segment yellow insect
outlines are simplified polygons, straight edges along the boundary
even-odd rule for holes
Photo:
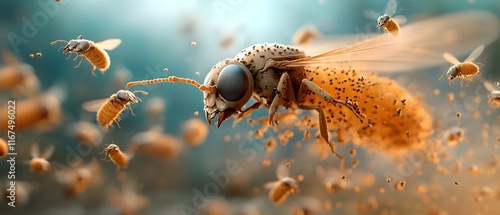
[[[110,39],[100,42],[96,43],[92,41],[84,39],[82,35],[81,35],[76,38],[69,41],[63,40],[56,40],[50,43],[53,45],[60,42],[67,44],[59,49],[63,49],[63,53],[69,53],[68,60],[74,52],[78,55],[72,60],[76,60],[80,56],[82,56],[81,60],[75,68],[78,68],[84,59],[87,59],[91,64],[93,66],[92,73],[95,77],[95,70],[98,69],[103,73],[109,68],[111,62],[108,53],[104,50],[112,50],[122,43],[120,39]]]
[[[128,155],[122,152],[119,147],[115,144],[107,144],[107,145],[101,153],[105,153],[105,157],[101,160],[105,160],[108,156],[111,161],[117,165],[117,169],[121,168],[125,168],[127,167],[129,162],[132,157],[131,155]]]
[[[139,97],[135,96],[135,93],[141,93],[146,96],[148,93],[144,91],[138,90],[132,92],[127,90],[120,90],[115,94],[111,95],[109,98],[105,99],[95,100],[86,102],[83,104],[83,108],[88,111],[97,111],[96,119],[99,124],[107,131],[114,121],[119,127],[120,116],[122,112],[127,108],[129,108],[133,116],[134,114],[130,105],[142,101]]]
[[[422,21],[405,26],[399,37],[385,34],[374,37],[340,48],[333,48],[333,41],[319,42],[320,46],[312,46],[305,51],[289,46],[278,44],[259,44],[248,47],[231,59],[226,59],[216,64],[207,75],[203,85],[191,79],[172,76],[166,78],[129,82],[126,87],[167,82],[182,82],[198,87],[204,94],[204,108],[206,117],[209,124],[219,115],[217,122],[218,126],[235,114],[237,121],[263,106],[268,109],[269,124],[274,126],[278,124],[277,112],[279,107],[314,110],[319,113],[318,122],[321,136],[330,146],[331,151],[339,157],[330,141],[328,130],[336,131],[337,138],[389,152],[401,151],[421,147],[432,133],[432,119],[421,101],[390,78],[382,77],[368,71],[389,72],[401,72],[443,64],[439,59],[444,50],[463,53],[465,48],[476,47],[479,42],[484,43],[493,42],[498,36],[500,22],[492,13],[477,11],[468,11]],[[441,34],[442,29],[449,29],[447,33],[455,36],[450,40],[449,35]],[[257,101],[246,108],[242,108],[252,98]],[[479,28],[486,25],[492,28]]]
[[[277,170],[277,174],[278,180],[274,182],[270,182],[265,185],[266,188],[270,189],[269,194],[269,198],[276,204],[280,204],[284,202],[287,198],[289,194],[298,190],[299,188],[297,182],[294,178],[289,177],[289,173],[287,167],[284,165],[286,164],[282,164],[278,166]]]
[[[54,149],[54,145],[49,145],[41,155],[40,154],[40,150],[38,144],[33,144],[31,148],[31,154],[32,158],[30,162],[31,171],[46,172],[50,172],[52,169],[50,162],[46,160],[49,159],[53,153]]]
[[[6,156],[8,152],[8,145],[6,141],[4,139],[0,138],[0,158],[2,158]]]
[[[397,8],[397,4],[396,0],[389,0],[386,7],[385,11],[383,15],[381,15],[376,12],[372,10],[366,10],[365,12],[365,16],[372,19],[377,20],[377,25],[378,29],[383,28],[385,32],[390,33],[395,36],[399,36],[400,28],[399,24],[404,24],[406,21],[406,17],[402,16],[393,16],[395,13]]]
[[[494,84],[488,81],[483,78],[481,78],[485,87],[490,93],[488,100],[489,104],[493,107],[495,108],[499,108],[500,106],[500,90],[497,88],[496,88]],[[495,85],[498,85],[498,81],[497,84]]]
[[[467,86],[466,81],[471,81],[470,77],[477,75],[479,72],[479,67],[471,61],[473,61],[480,56],[484,49],[484,45],[481,45],[474,50],[467,58],[464,62],[460,62],[456,57],[446,51],[443,55],[444,59],[450,63],[453,64],[446,73],[439,77],[440,81],[444,75],[448,76],[449,82],[450,84],[453,83],[453,79],[457,78],[461,78],[461,86],[463,82]]]

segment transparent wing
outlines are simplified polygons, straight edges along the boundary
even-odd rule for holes
[[[283,61],[278,65],[287,67],[318,66],[350,68],[363,71],[376,71],[380,73],[403,72],[445,64],[441,54],[448,51],[456,56],[465,55],[467,50],[471,50],[481,44],[488,44],[498,38],[500,30],[500,23],[497,17],[489,12],[481,11],[466,11],[425,20],[407,25],[401,29],[400,36],[396,38],[388,34],[376,36],[336,49],[327,49],[336,46],[328,44],[337,44],[335,40],[329,41],[322,40],[302,48],[309,57],[288,61]]]
[[[450,63],[454,65],[460,64],[461,62],[455,57],[449,53],[448,52],[444,52],[446,53],[443,53],[443,58]]]
[[[405,16],[399,15],[398,16],[392,17],[391,18],[392,20],[400,25],[402,25],[406,23],[407,22],[407,18]]]
[[[277,178],[279,179],[283,179],[281,178],[287,177],[289,176],[289,172],[287,167],[283,164],[280,164],[277,168]]]
[[[113,38],[115,39],[110,39],[95,43],[96,46],[105,50],[112,50],[114,49],[121,44],[121,39],[119,39]]]
[[[83,103],[82,106],[83,109],[90,112],[97,112],[101,107],[108,99],[109,98],[104,98],[106,99],[101,99],[88,101]]]
[[[42,158],[47,159],[51,157],[54,151],[54,145],[49,145],[45,150],[42,155]]]
[[[395,14],[397,8],[397,4],[396,0],[389,0],[386,7],[385,12],[385,14],[391,16]]]
[[[264,184],[264,188],[268,189],[272,189],[276,186],[278,182],[274,181],[275,182],[268,182]]]
[[[363,12],[366,17],[373,20],[378,20],[378,18],[383,14],[380,14],[371,9],[365,9]]]
[[[491,92],[497,90],[494,84],[484,79],[483,80],[483,84],[486,89]]]
[[[30,149],[31,156],[32,158],[36,158],[40,157],[40,149],[38,145],[39,144],[34,143],[36,144],[33,144],[31,147],[31,151]]]
[[[483,51],[484,49],[484,45],[482,45],[478,47],[467,57],[468,58],[463,61],[465,62],[469,62],[473,61],[479,57]]]

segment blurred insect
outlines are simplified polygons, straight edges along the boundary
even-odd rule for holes
[[[117,165],[117,169],[121,168],[125,168],[127,167],[130,160],[133,156],[132,155],[128,155],[122,152],[119,147],[115,144],[106,144],[106,145],[104,149],[100,154],[104,153],[105,157],[100,160],[105,160],[107,156],[110,159],[106,161],[110,160]]]
[[[97,116],[96,114],[97,121],[104,129],[106,132],[113,122],[114,122],[120,127],[118,123],[120,120],[121,113],[127,108],[129,108],[133,116],[134,114],[130,105],[142,101],[140,98],[135,96],[135,93],[141,93],[146,96],[148,93],[141,90],[137,90],[132,92],[127,90],[120,90],[115,94],[111,95],[109,98],[90,101],[86,102],[82,105],[85,110],[93,112],[97,111]]]
[[[333,154],[338,155],[329,139],[328,130],[339,131],[356,144],[360,144],[392,152],[422,147],[427,139],[432,133],[432,118],[420,101],[393,80],[379,76],[368,71],[389,72],[399,72],[439,65],[443,63],[439,58],[445,50],[463,53],[464,48],[477,47],[478,43],[493,42],[500,32],[498,19],[491,12],[469,11],[426,20],[405,26],[399,37],[395,38],[391,35],[385,34],[372,37],[345,47],[335,48],[338,41],[319,41],[307,48],[308,53],[290,46],[278,44],[259,44],[248,47],[231,59],[226,59],[216,64],[207,75],[203,84],[188,78],[171,77],[129,82],[127,88],[135,86],[169,82],[174,83],[180,82],[195,86],[204,93],[204,107],[206,118],[210,125],[218,114],[217,127],[236,113],[236,120],[249,115],[253,111],[263,106],[268,108],[269,124],[273,126],[278,124],[277,112],[279,107],[291,108],[317,111],[321,137],[328,143]],[[450,29],[447,33],[454,35],[453,41],[449,39],[449,35],[441,34],[442,29]],[[243,110],[243,106],[253,97],[256,102]],[[405,104],[392,102],[405,97]],[[487,24],[490,28],[478,28]],[[399,108],[400,116],[394,116]],[[407,137],[407,131],[412,134]]]
[[[51,165],[47,159],[48,159],[52,156],[54,149],[54,145],[49,145],[41,155],[40,154],[40,149],[38,145],[39,144],[33,144],[31,148],[31,154],[32,160],[31,158],[30,163],[31,171],[46,172],[50,172],[52,169]]]
[[[500,106],[500,90],[497,88],[496,88],[494,84],[488,81],[483,78],[481,78],[484,86],[490,93],[488,100],[489,104],[493,107],[495,108],[499,108]]]
[[[208,127],[205,122],[204,122],[198,118],[192,118],[183,123],[182,128],[182,137],[187,144],[194,146],[200,145],[200,144],[204,143],[209,131]]]
[[[88,122],[82,121],[74,123],[73,123],[70,128],[70,134],[77,139],[85,144],[87,144],[90,146],[96,146],[100,144],[103,138],[103,136],[102,132],[97,125]]]
[[[450,63],[453,64],[446,73],[440,76],[439,80],[441,80],[444,75],[448,76],[449,82],[450,84],[453,83],[453,79],[458,78],[462,79],[460,85],[464,84],[467,86],[467,81],[471,81],[470,77],[477,75],[479,72],[479,67],[471,61],[473,61],[480,56],[484,49],[484,45],[481,45],[475,49],[467,58],[464,62],[461,62],[455,57],[446,51],[443,55],[444,59]]]
[[[121,39],[110,39],[100,42],[96,43],[92,41],[84,39],[82,35],[81,35],[76,38],[69,41],[63,40],[56,40],[50,43],[53,45],[60,42],[67,44],[57,50],[63,49],[63,53],[65,54],[69,53],[68,60],[74,52],[78,55],[72,60],[76,60],[80,56],[82,56],[81,60],[75,68],[78,68],[84,59],[87,59],[93,67],[92,73],[95,77],[95,70],[98,69],[103,73],[109,68],[111,62],[108,53],[104,50],[112,50],[116,48],[121,43]]]
[[[8,145],[6,141],[4,139],[0,138],[0,158],[2,158],[6,156],[8,152]]]
[[[305,45],[318,38],[321,37],[321,34],[315,26],[311,24],[301,26],[294,34],[292,38],[292,43],[294,44],[301,45]]]
[[[74,164],[75,168],[69,168],[63,171],[61,175],[63,176],[62,181],[65,186],[65,195],[68,197],[74,197],[78,195],[90,187],[90,186],[99,184],[102,182],[101,173],[101,168],[99,164],[95,158],[91,162],[85,165],[80,161]]]
[[[5,198],[10,200],[13,202],[15,202],[15,206],[24,206],[30,202],[30,198],[32,193],[38,189],[38,187],[29,182],[16,180],[15,185],[9,184],[12,182],[6,181],[4,192],[5,196]],[[11,199],[11,197],[13,197],[16,199]]]
[[[38,92],[40,88],[40,84],[39,80],[35,74],[34,70],[32,66],[28,64],[20,62],[18,58],[12,53],[3,50],[2,55],[2,59],[6,65],[0,68],[0,89],[9,90],[14,90],[19,92],[24,95],[31,96]]]
[[[376,20],[377,20],[377,26],[379,29],[382,28],[388,33],[390,33],[395,36],[398,36],[400,31],[400,24],[404,24],[407,20],[406,17],[402,16],[393,16],[395,13],[397,8],[397,4],[396,0],[389,0],[386,7],[385,11],[383,15],[381,15],[376,12],[372,10],[365,10],[365,16],[366,16],[371,19]]]
[[[140,212],[140,211],[149,205],[149,198],[137,193],[138,187],[137,182],[133,181],[128,181],[121,185],[121,190],[116,189],[116,187],[112,187],[107,193],[107,197],[108,201],[120,211],[120,214],[125,214],[129,215],[138,214],[144,214]]]
[[[265,186],[268,189],[270,189],[269,194],[269,198],[276,204],[280,204],[284,202],[287,198],[289,194],[294,192],[298,190],[299,188],[297,182],[294,178],[289,177],[289,174],[288,169],[285,164],[280,164],[277,169],[277,175],[278,181],[266,183]]]
[[[160,158],[166,159],[170,159],[176,157],[182,149],[182,144],[181,140],[174,136],[163,133],[163,129],[161,125],[157,125],[152,127],[148,130],[144,132],[137,133],[131,138],[129,146],[132,151]]]

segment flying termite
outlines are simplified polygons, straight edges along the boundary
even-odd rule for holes
[[[499,108],[500,106],[500,88],[494,87],[496,86],[492,83],[488,81],[483,78],[479,78],[483,80],[482,81],[484,86],[490,93],[488,99],[489,104],[493,107],[495,108]]]
[[[120,121],[121,114],[126,108],[130,109],[132,116],[134,114],[130,105],[142,101],[139,97],[135,96],[135,93],[140,93],[146,96],[148,93],[144,91],[138,90],[132,92],[127,90],[120,90],[115,94],[111,95],[109,98],[105,99],[94,100],[86,102],[82,105],[85,110],[93,112],[97,111],[97,116],[96,114],[97,122],[104,128],[105,132],[115,122],[119,126],[118,122]]]
[[[276,204],[280,204],[284,202],[287,198],[289,194],[294,192],[298,190],[299,189],[297,181],[293,178],[289,177],[289,173],[288,169],[285,164],[280,164],[277,169],[277,174],[278,180],[273,182],[266,183],[265,187],[269,189],[270,189],[269,194],[269,198]]]
[[[31,155],[32,159],[30,161],[30,165],[31,171],[44,172],[50,172],[52,169],[51,165],[47,159],[49,159],[53,153],[54,149],[54,145],[49,145],[41,155],[40,154],[40,149],[38,145],[39,144],[33,144],[31,148]]]
[[[133,156],[128,154],[123,153],[120,149],[120,147],[115,144],[111,143],[113,144],[107,144],[101,153],[105,153],[105,157],[101,160],[105,160],[108,156],[109,160],[106,161],[110,160],[117,165],[117,169],[121,168],[125,168],[127,167],[130,160]]]
[[[216,64],[207,75],[203,84],[188,78],[170,77],[139,81],[129,82],[127,88],[139,85],[145,85],[169,82],[174,83],[181,82],[195,86],[204,93],[204,107],[206,118],[210,125],[218,114],[217,127],[235,114],[237,120],[249,115],[253,111],[263,107],[268,108],[269,124],[275,126],[279,124],[277,114],[279,107],[291,108],[317,111],[321,137],[328,143],[333,154],[338,156],[329,137],[328,131],[333,130],[346,135],[347,141],[383,150],[387,152],[404,151],[424,146],[427,139],[432,133],[432,118],[421,101],[392,79],[377,74],[409,71],[443,64],[439,58],[445,50],[463,54],[465,48],[477,47],[478,43],[488,43],[494,41],[499,35],[499,21],[492,13],[477,11],[468,11],[422,21],[405,26],[398,37],[386,34],[376,36],[339,48],[332,48],[334,41],[320,41],[303,50],[280,44],[259,44],[248,47],[231,59],[226,59]],[[250,106],[242,108],[252,98],[257,101]],[[405,98],[405,103],[393,102]],[[441,34],[442,29],[448,29],[446,34]],[[481,28],[487,24],[490,28]]]
[[[394,16],[395,13],[397,8],[397,4],[396,0],[389,0],[386,7],[385,11],[383,15],[381,15],[376,12],[372,10],[365,10],[365,16],[366,16],[371,19],[376,20],[377,20],[377,25],[378,29],[383,28],[385,32],[389,33],[395,36],[398,36],[400,31],[400,24],[404,24],[406,21],[406,17],[400,15],[396,16]]]
[[[455,57],[451,54],[446,51],[443,55],[444,59],[450,63],[453,64],[446,73],[440,76],[439,80],[441,80],[444,75],[448,76],[449,82],[451,85],[456,77],[461,79],[460,84],[468,85],[466,81],[471,81],[470,77],[477,75],[479,72],[479,68],[476,64],[471,61],[473,61],[480,56],[484,49],[484,45],[480,45],[469,55],[465,61],[461,62]]]
[[[92,73],[95,77],[95,70],[98,69],[100,70],[102,74],[108,69],[111,63],[108,53],[104,50],[112,50],[116,48],[121,42],[121,40],[116,38],[112,39],[105,40],[97,43],[90,40],[84,39],[82,35],[81,35],[76,38],[69,41],[63,40],[56,40],[50,43],[54,45],[60,42],[67,44],[57,50],[63,49],[64,54],[70,53],[67,59],[71,58],[72,54],[76,52],[76,57],[72,60],[74,61],[80,56],[82,56],[81,60],[74,68],[78,68],[84,59],[87,59],[93,67]]]

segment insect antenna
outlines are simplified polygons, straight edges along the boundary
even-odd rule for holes
[[[212,93],[216,92],[216,90],[215,86],[208,86],[199,84],[198,82],[192,79],[186,78],[181,78],[174,76],[168,76],[170,77],[153,79],[149,80],[135,81],[127,83],[126,87],[129,88],[138,85],[149,85],[168,82],[171,83],[178,83],[178,82],[192,85],[198,88],[200,91],[205,92],[212,92]]]

